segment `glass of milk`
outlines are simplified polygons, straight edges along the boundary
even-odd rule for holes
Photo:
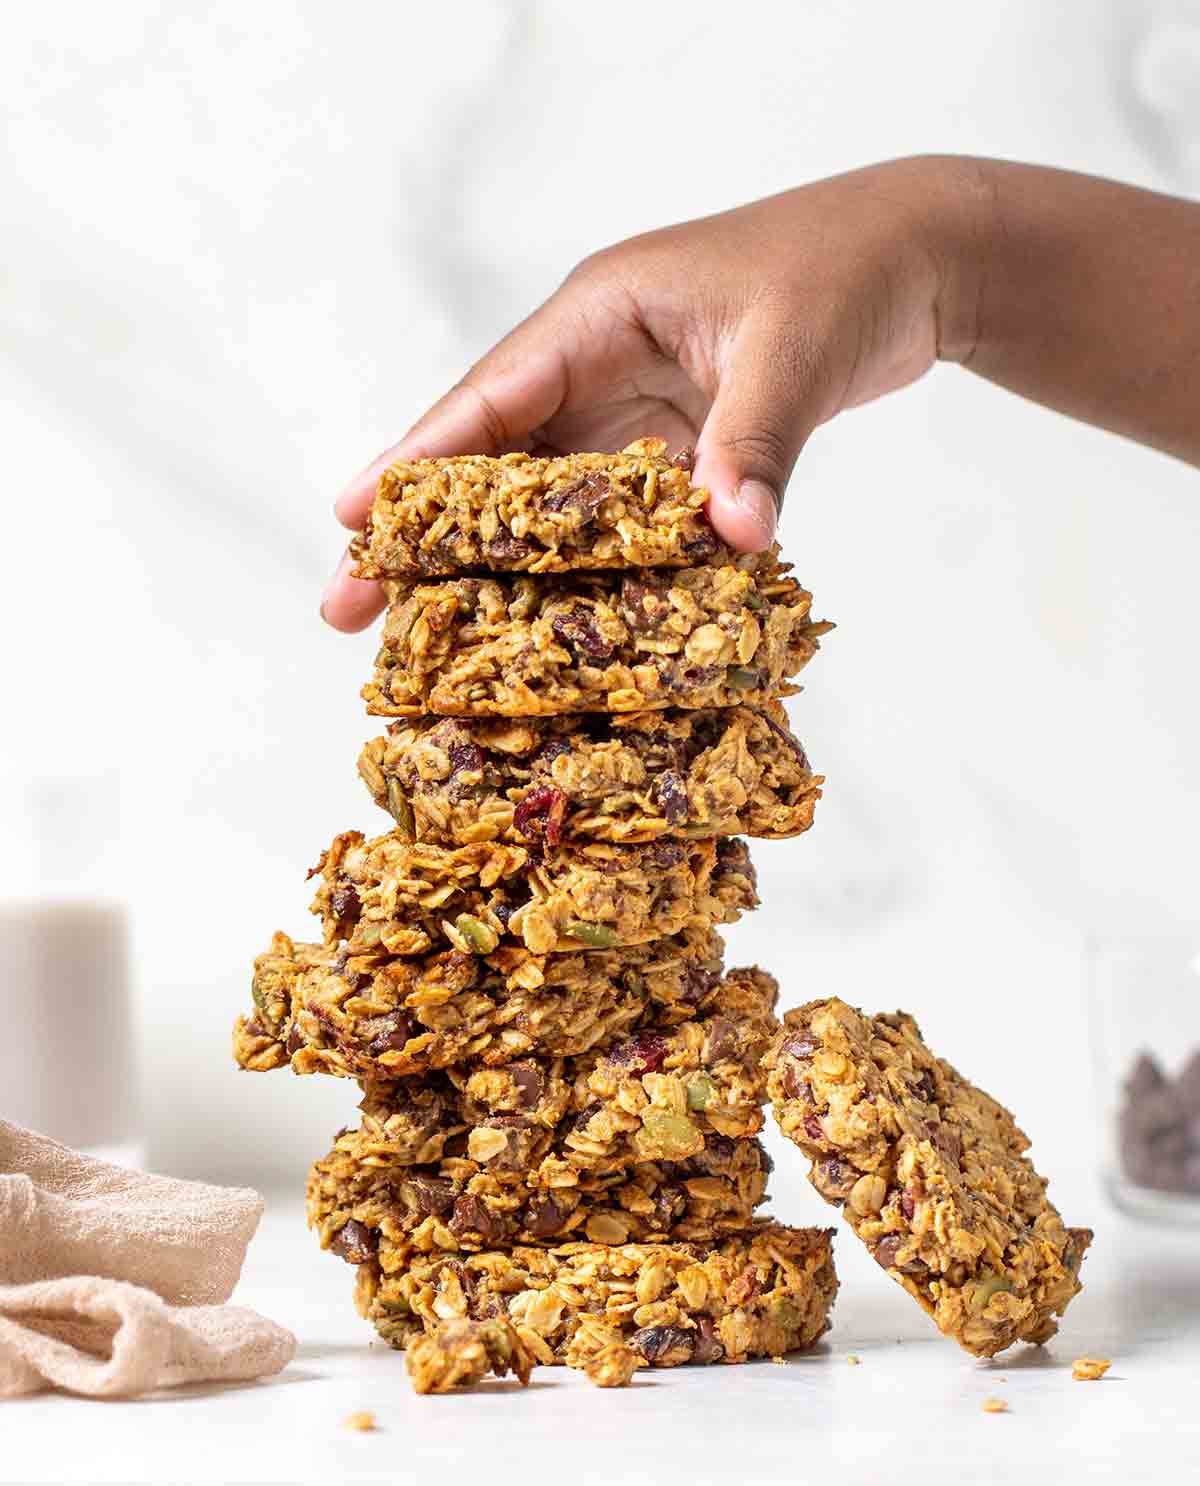
[[[13,773],[0,775],[0,1014],[0,1117],[119,1164],[140,1165],[143,1147],[131,989],[128,914],[121,893],[120,788],[115,772],[59,778]]]

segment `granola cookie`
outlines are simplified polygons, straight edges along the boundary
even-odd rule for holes
[[[611,1173],[580,1172],[557,1162],[549,1176],[561,1185],[545,1186],[541,1168],[496,1171],[465,1158],[447,1158],[427,1166],[382,1165],[364,1151],[355,1130],[341,1134],[331,1152],[311,1168],[308,1185],[308,1225],[318,1231],[321,1243],[351,1263],[361,1263],[377,1250],[381,1239],[400,1241],[418,1250],[468,1251],[526,1243],[561,1243],[573,1237],[604,1243],[703,1238],[748,1227],[764,1195],[771,1162],[757,1141],[711,1137],[702,1152],[682,1162],[642,1162]]]
[[[339,834],[310,874],[321,878],[311,910],[321,918],[327,944],[347,943],[351,955],[378,948],[394,955],[419,955],[448,944],[466,953],[490,955],[503,945],[522,945],[534,954],[611,948],[650,941],[691,927],[733,922],[757,904],[754,876],[745,845],[738,837],[686,841],[665,838],[642,846],[617,847],[597,842],[534,854],[524,848],[490,843],[449,849],[408,842],[396,831],[369,841],[356,831]]]
[[[772,978],[757,970],[733,971],[717,988],[708,1016],[670,1028],[648,1028],[604,1052],[566,1059],[523,1059],[493,1068],[457,1068],[421,1079],[366,1083],[359,1127],[341,1137],[341,1151],[376,1166],[430,1163],[448,1157],[466,1157],[491,1174],[522,1171],[546,1186],[571,1185],[577,1171],[610,1174],[644,1161],[681,1161],[700,1154],[711,1136],[746,1138],[762,1130],[766,1080],[759,1061],[778,1025],[771,1011],[778,990]]]
[[[391,814],[403,838],[451,847],[489,841],[554,848],[565,842],[647,843],[667,834],[694,837],[737,834],[778,839],[796,835],[810,828],[823,779],[814,774],[780,704],[773,702],[759,711],[746,707],[517,719],[422,718],[392,724],[387,735],[370,741],[359,755],[358,770],[376,802]]]
[[[496,457],[477,455],[397,461],[382,474],[365,530],[352,549],[358,560],[354,576],[365,579],[421,577],[475,571],[561,572],[565,571],[688,566],[728,558],[705,515],[707,490],[692,486],[690,450],[668,461],[665,441],[649,438],[632,444],[618,454],[583,453],[541,458],[518,452]]]
[[[535,1360],[532,1353],[506,1318],[496,1317],[482,1321],[458,1319],[446,1321],[413,1340],[406,1352],[406,1366],[415,1392],[419,1394],[444,1393],[459,1387],[470,1387],[490,1374],[501,1378],[512,1372],[522,1387],[527,1387]]]
[[[298,1074],[323,1073],[360,1078],[396,1079],[455,1066],[496,1067],[535,1053],[547,1058],[575,1056],[606,1047],[651,1022],[662,1029],[709,1011],[721,982],[722,941],[714,931],[696,928],[642,945],[566,955],[536,956],[519,946],[503,947],[486,957],[453,949],[420,957],[393,957],[375,950],[352,956],[345,947],[297,943],[277,932],[268,951],[256,959],[252,983],[253,1013],[237,1020],[233,1042],[234,1060],[246,1070],[263,1071],[289,1066]]]
[[[810,1180],[823,1197],[838,1205],[880,1265],[920,1303],[943,1332],[977,1355],[990,1356],[1018,1341],[1043,1343],[1057,1331],[1056,1319],[1079,1289],[1078,1268],[1093,1235],[1089,1229],[1067,1228],[1045,1195],[1045,1183],[1024,1154],[1030,1144],[1007,1110],[928,1051],[912,1018],[902,1012],[871,1018],[836,999],[810,1003],[789,1013],[766,1059],[768,1089],[781,1130],[811,1158]]]
[[[620,713],[675,707],[760,706],[795,689],[786,683],[811,659],[829,625],[810,619],[811,598],[772,553],[746,555],[724,566],[619,575],[570,575],[558,578],[464,578],[411,585],[387,584],[390,603],[373,677],[363,690],[370,714],[403,717],[423,714],[522,717],[594,711]]]
[[[685,1363],[742,1362],[756,1356],[778,1356],[812,1345],[828,1330],[837,1284],[832,1255],[831,1230],[789,1228],[761,1221],[742,1233],[711,1242],[615,1245],[574,1243],[555,1248],[528,1247],[458,1256],[423,1252],[386,1238],[357,1271],[356,1306],[392,1346],[404,1347],[446,1319],[506,1316],[538,1362],[584,1368],[608,1349],[627,1345],[644,1365],[664,1367]]]

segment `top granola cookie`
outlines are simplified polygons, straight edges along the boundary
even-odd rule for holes
[[[704,515],[707,491],[692,485],[690,450],[668,460],[665,441],[648,437],[617,453],[580,453],[540,459],[521,452],[495,457],[476,455],[397,461],[382,474],[364,533],[354,543],[355,576],[365,579],[421,577],[485,571],[555,572],[696,565],[729,557]]]
[[[814,1002],[790,1012],[766,1059],[768,1090],[780,1128],[811,1159],[810,1180],[823,1197],[838,1205],[875,1258],[927,1311],[942,1331],[974,1354],[989,1356],[1019,1340],[1041,1343],[1057,1331],[1055,1319],[1080,1288],[1077,1271],[1093,1235],[1086,1229],[1067,1229],[1045,1194],[1045,1184],[1024,1153],[1030,1144],[1007,1110],[927,1049],[915,1022],[905,1013],[869,1017],[837,999]]]

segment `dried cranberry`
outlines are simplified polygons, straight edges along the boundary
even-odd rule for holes
[[[591,522],[597,510],[609,493],[610,485],[608,476],[602,472],[593,471],[585,474],[570,485],[547,493],[541,500],[543,509],[554,512],[575,511],[582,515],[584,523]]]
[[[567,799],[563,791],[552,783],[544,783],[533,787],[515,809],[513,819],[514,827],[528,840],[544,840],[546,845],[553,848],[559,845],[562,838]]]
[[[377,1235],[358,1220],[351,1218],[343,1226],[334,1237],[330,1244],[331,1250],[350,1264],[358,1265],[369,1261],[376,1253],[378,1240]]]
[[[357,890],[353,884],[341,880],[332,888],[329,899],[330,909],[334,917],[340,920],[346,918],[356,916],[360,910],[360,900]]]
[[[556,614],[552,622],[552,631],[564,643],[593,660],[607,660],[613,655],[614,646],[601,635],[589,610],[581,605],[577,605],[569,612]]]
[[[660,774],[652,787],[651,796],[656,801],[668,823],[674,825],[686,820],[688,813],[688,799],[686,789],[679,774],[671,769]]]
[[[671,461],[672,465],[679,469],[690,472],[694,464],[694,450],[692,446],[683,446],[673,457]]]
[[[815,1115],[807,1114],[804,1119],[803,1123],[806,1134],[814,1141],[821,1141],[825,1139],[825,1133]]]
[[[923,1070],[912,1085],[914,1093],[925,1102],[932,1104],[935,1100],[935,1088],[933,1080],[928,1070]]]
[[[667,1053],[667,1041],[661,1034],[653,1031],[645,1031],[613,1049],[609,1056],[612,1062],[640,1073],[659,1071]]]
[[[812,1178],[818,1191],[828,1200],[841,1202],[847,1199],[857,1180],[857,1173],[836,1158],[832,1158],[814,1164]]]
[[[794,1066],[789,1064],[783,1067],[782,1078],[785,1095],[792,1099],[801,1099],[810,1105],[814,1104],[814,1100],[811,1087]]]
[[[305,1040],[298,1025],[294,1022],[287,1038],[286,1049],[290,1057],[303,1048]]]
[[[466,772],[482,773],[484,768],[484,756],[481,749],[472,742],[453,744],[448,751],[453,776]]]
[[[658,1187],[654,1200],[654,1211],[653,1220],[655,1227],[662,1231],[668,1230],[684,1215],[687,1205],[687,1195],[685,1190],[681,1187],[671,1185]]]
[[[899,1205],[906,1220],[911,1220],[914,1214],[916,1198],[911,1187],[906,1187],[902,1192],[899,1201]]]
[[[802,1034],[787,1038],[783,1044],[783,1051],[794,1057],[809,1060],[819,1044],[808,1034]]]

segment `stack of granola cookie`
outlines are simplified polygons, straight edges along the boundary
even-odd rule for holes
[[[758,1140],[766,1092],[761,1060],[777,1031],[775,981],[758,969],[724,971],[717,929],[758,904],[743,835],[780,838],[809,827],[821,789],[779,703],[829,627],[810,618],[810,598],[773,553],[740,557],[719,545],[686,458],[649,439],[616,455],[470,457],[398,463],[385,473],[358,554],[357,576],[384,581],[390,603],[374,674],[364,691],[370,712],[396,720],[361,753],[360,774],[395,826],[370,840],[355,831],[337,837],[314,870],[321,943],[300,945],[280,933],[254,967],[254,1014],[237,1022],[234,1056],[245,1069],[332,1073],[359,1081],[361,1116],[309,1175],[309,1217],[324,1246],[358,1268],[357,1306],[397,1346],[448,1320],[505,1318],[536,1360],[587,1365],[619,1348],[653,1365],[782,1354],[822,1334],[836,1288],[827,1233],[757,1219],[770,1164]]]

